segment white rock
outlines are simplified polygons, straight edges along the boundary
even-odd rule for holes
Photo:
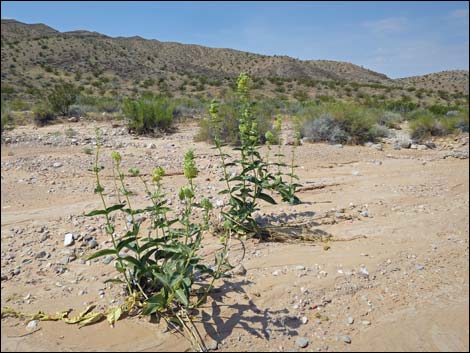
[[[37,327],[39,323],[39,321],[37,320],[33,320],[29,322],[26,327],[29,330],[35,330]]]
[[[73,245],[74,241],[74,238],[72,233],[67,233],[66,235],[65,233],[64,240],[64,246],[69,246]]]

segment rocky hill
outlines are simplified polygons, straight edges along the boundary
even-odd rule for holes
[[[427,89],[428,99],[433,97],[433,89],[443,89],[454,94],[468,94],[468,71],[458,72],[453,76],[442,76],[439,84],[431,87],[414,78],[393,80],[384,75],[350,63],[324,60],[300,60],[285,56],[269,56],[234,50],[143,39],[139,37],[111,37],[98,33],[83,30],[60,32],[43,24],[26,24],[13,20],[1,20],[1,69],[2,93],[30,97],[37,95],[58,81],[71,81],[82,87],[87,94],[111,95],[137,94],[144,90],[172,93],[178,95],[215,95],[233,83],[233,78],[243,71],[254,77],[257,93],[264,95],[274,95],[314,97],[320,95],[328,95],[338,97],[356,97],[379,96],[385,99],[392,99],[402,96],[402,89],[414,85]]]

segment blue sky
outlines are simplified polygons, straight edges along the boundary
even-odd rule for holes
[[[84,2],[76,1],[53,2],[1,1],[2,18],[11,18],[28,23],[44,23],[61,31],[84,29],[98,32],[112,36],[129,36],[138,35],[145,38],[235,49],[270,55],[287,55],[301,59],[325,59],[351,62],[385,74],[392,78],[423,74],[450,69],[469,69],[469,5],[467,1],[419,2],[209,2]]]

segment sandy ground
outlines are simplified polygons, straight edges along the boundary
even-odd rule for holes
[[[332,234],[335,240],[327,251],[318,243],[281,243],[245,241],[246,255],[242,262],[248,273],[219,281],[209,301],[200,309],[198,326],[208,344],[223,351],[468,351],[469,347],[469,168],[468,159],[443,158],[449,149],[468,150],[468,134],[437,141],[437,150],[395,150],[386,143],[382,152],[365,146],[345,146],[341,148],[324,144],[305,144],[298,148],[298,173],[304,186],[299,195],[302,205],[263,205],[264,215],[282,223],[294,220],[318,220],[314,229]],[[52,313],[70,308],[77,312],[92,302],[102,309],[120,299],[120,288],[102,282],[114,273],[112,264],[81,261],[81,256],[90,252],[83,240],[94,236],[100,249],[111,246],[97,219],[83,218],[82,214],[99,206],[99,198],[93,194],[94,180],[89,170],[94,156],[83,152],[86,146],[92,147],[94,123],[66,123],[43,128],[21,127],[5,134],[10,139],[1,148],[1,304],[26,312],[41,310]],[[105,322],[82,328],[60,322],[41,322],[33,333],[26,328],[28,321],[7,317],[1,319],[1,351],[182,351],[191,349],[186,340],[145,317],[125,318],[112,328]],[[180,173],[183,152],[190,147],[194,148],[201,173],[196,180],[200,193],[219,199],[218,160],[209,144],[192,142],[195,126],[181,127],[178,133],[160,138],[133,138],[122,127],[98,122],[106,131],[102,162],[106,168],[105,184],[111,189],[109,152],[116,149],[122,153],[125,169],[136,165],[146,174],[158,163],[174,174],[165,179],[166,192],[171,195],[184,181]],[[63,247],[64,235],[69,231],[80,236],[72,247]],[[240,246],[235,241],[231,254],[233,262],[240,258]],[[143,203],[143,191],[136,187],[136,203]],[[296,342],[299,337],[307,338],[309,344],[302,349]],[[215,238],[207,236],[208,249],[217,247]],[[67,138],[63,132],[71,126],[76,134]],[[283,152],[289,155],[291,146],[283,146]]]

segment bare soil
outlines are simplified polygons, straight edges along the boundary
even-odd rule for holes
[[[298,173],[303,184],[299,196],[304,203],[297,205],[263,205],[261,215],[278,224],[313,221],[313,230],[333,235],[329,250],[323,243],[286,243],[245,241],[246,254],[242,262],[248,273],[219,281],[209,300],[199,311],[197,325],[209,346],[214,340],[221,351],[469,351],[469,160],[447,157],[450,150],[469,150],[467,134],[435,141],[438,148],[426,150],[395,150],[387,143],[382,151],[363,146],[345,146],[341,148],[324,144],[304,144],[297,149]],[[195,125],[183,125],[176,134],[155,138],[134,138],[121,126],[110,127],[110,123],[79,122],[55,125],[38,129],[31,126],[20,127],[3,135],[8,143],[1,147],[1,304],[25,312],[43,311],[53,313],[71,308],[77,313],[93,302],[101,309],[122,300],[122,288],[102,282],[114,274],[112,263],[107,265],[100,260],[88,263],[79,259],[92,251],[84,240],[91,236],[97,240],[99,249],[111,246],[98,218],[84,218],[83,214],[100,206],[99,198],[93,194],[94,179],[90,169],[94,156],[84,152],[84,148],[93,146],[95,124],[106,131],[101,163],[105,166],[105,186],[112,190],[110,152],[118,149],[123,156],[124,170],[134,165],[147,174],[157,165],[163,165],[169,175],[165,180],[166,193],[171,196],[184,182],[181,170],[183,152],[194,147],[200,174],[196,180],[200,193],[220,200],[219,161],[210,145],[192,140],[197,129]],[[26,328],[27,321],[5,316],[1,321],[1,351],[182,351],[192,349],[185,339],[146,317],[127,317],[112,328],[105,322],[82,328],[60,322],[41,322],[33,333]],[[242,256],[240,242],[234,241],[230,257],[236,264]],[[69,232],[79,236],[72,247],[63,247],[64,235]],[[207,234],[207,253],[218,247],[217,238]],[[127,180],[137,194],[136,203],[145,203],[143,190]],[[295,342],[298,337],[308,338],[308,346],[300,349]],[[63,132],[72,127],[76,135],[67,137]],[[291,146],[282,146],[283,153],[290,156]],[[174,197],[171,205],[179,206]]]

